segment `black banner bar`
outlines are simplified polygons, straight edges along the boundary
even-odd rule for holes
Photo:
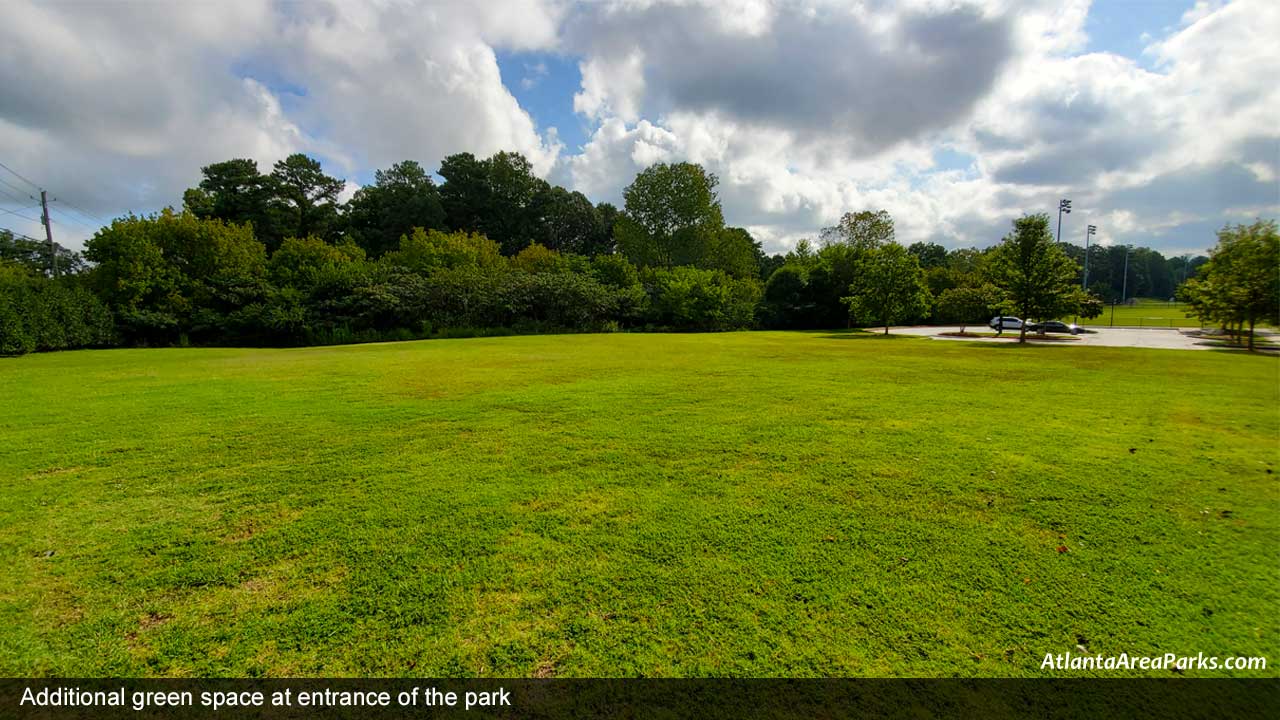
[[[274,720],[288,718],[841,718],[853,717],[1096,718],[1127,717],[1196,718],[1266,717],[1280,709],[1280,679],[1248,680],[1227,679],[911,680],[675,680],[607,679],[590,680],[266,679],[150,680],[134,679],[0,679],[0,717],[22,720],[209,718]]]

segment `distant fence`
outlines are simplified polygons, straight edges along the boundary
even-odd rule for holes
[[[1117,318],[1108,318],[1107,326],[1114,327],[1184,328],[1195,328],[1206,329],[1206,324],[1193,318],[1135,317]]]

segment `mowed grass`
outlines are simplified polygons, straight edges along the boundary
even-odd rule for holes
[[[1108,304],[1100,317],[1089,319],[1069,317],[1064,320],[1068,322],[1074,321],[1083,326],[1111,326],[1199,328],[1203,325],[1198,317],[1188,317],[1188,307],[1185,303],[1143,299],[1138,301],[1133,305],[1117,305],[1114,309]]]
[[[874,333],[756,333],[687,335],[629,334],[493,338],[301,349],[140,349],[39,355],[0,361],[0,675],[543,676],[1011,676],[1040,675],[1045,653],[1262,655],[1279,664],[1280,368],[1276,358],[1227,353],[949,343]]]

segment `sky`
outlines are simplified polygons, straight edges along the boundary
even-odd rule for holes
[[[199,183],[201,166],[236,157],[254,158],[264,170],[291,152],[306,152],[347,183],[347,197],[379,169],[409,158],[434,171],[449,153],[519,150],[545,179],[617,205],[636,173],[655,162],[699,162],[718,177],[726,223],[747,228],[771,252],[784,251],[851,211],[886,209],[894,216],[899,242],[933,241],[950,248],[991,246],[1026,212],[1056,213],[1059,198],[1071,198],[1074,211],[1062,220],[1062,239],[1081,243],[1088,223],[1099,227],[1095,242],[1151,246],[1169,255],[1204,252],[1222,225],[1280,216],[1280,53],[1275,46],[1280,3],[1264,0],[1229,2],[978,0],[682,0],[351,2],[59,3],[5,0],[0,42],[0,226],[41,239],[36,186],[49,190],[55,240],[76,249],[107,219],[181,204],[182,191]]]

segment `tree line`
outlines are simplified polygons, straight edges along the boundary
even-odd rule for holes
[[[42,244],[0,232],[0,354],[113,345],[231,344],[288,345],[513,333],[633,330],[708,331],[750,328],[811,328],[889,324],[924,320],[973,322],[1010,308],[1033,318],[1092,311],[1107,291],[1084,293],[1071,246],[1053,243],[1046,215],[1021,217],[1003,243],[986,250],[953,250],[929,243],[897,244],[891,217],[884,211],[851,213],[789,253],[768,256],[746,229],[726,225],[714,175],[691,163],[656,164],[639,173],[623,192],[624,208],[598,203],[538,178],[518,153],[500,152],[483,159],[464,153],[448,156],[439,167],[440,185],[414,160],[376,171],[374,181],[340,203],[344,181],[325,174],[317,160],[295,153],[262,173],[253,160],[236,159],[205,166],[199,184],[183,193],[183,208],[118,218],[87,241],[83,256],[58,248],[52,260]],[[1112,283],[1097,255],[1091,255],[1091,280]],[[1148,268],[1177,273],[1156,253],[1146,251]]]

